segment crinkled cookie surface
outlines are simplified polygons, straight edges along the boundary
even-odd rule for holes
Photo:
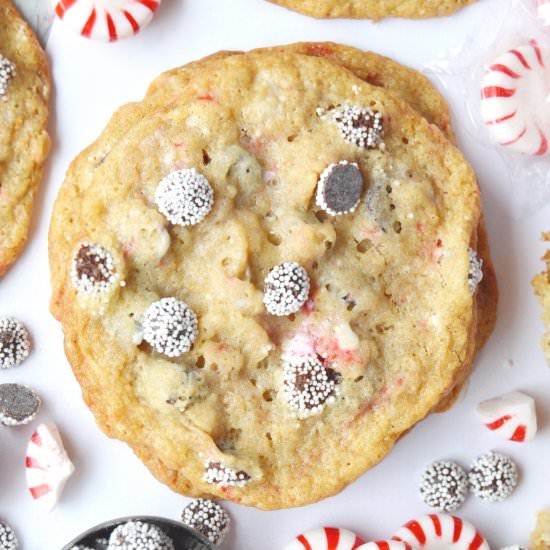
[[[441,132],[392,94],[325,59],[289,52],[261,52],[230,55],[222,54],[163,75],[151,87],[145,101],[120,108],[100,138],[72,163],[56,204],[49,235],[53,288],[52,310],[64,325],[66,350],[87,401],[105,432],[129,443],[157,477],[182,494],[219,496],[266,509],[306,504],[336,492],[384,457],[399,437],[432,410],[453,390],[460,373],[471,365],[478,326],[475,287],[472,294],[471,247],[476,247],[480,218],[479,191],[471,168]],[[173,223],[186,212],[159,208],[159,185],[169,175],[192,170],[207,180],[213,191],[213,208],[195,225]],[[310,285],[308,299],[294,314],[279,316],[268,313],[263,285],[273,267],[293,261],[307,272]],[[333,217],[316,200],[319,177],[330,167],[344,161],[357,167],[364,183],[361,197],[353,212]],[[361,123],[373,131],[371,115],[379,115],[383,129],[364,147]],[[349,119],[350,109],[360,109],[361,119]],[[177,346],[192,340],[189,352]]]

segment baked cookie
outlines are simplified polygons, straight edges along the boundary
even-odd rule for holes
[[[532,534],[529,549],[532,550],[550,550],[550,510],[539,512],[537,519],[537,523],[535,531]]]
[[[372,52],[366,52],[349,46],[327,42],[320,43],[298,43],[271,48],[255,50],[258,51],[293,52],[327,59],[351,71],[357,76],[370,84],[386,89],[408,103],[431,123],[439,127],[450,140],[454,141],[449,109],[447,103],[431,82],[423,75],[388,58]],[[476,242],[472,242],[472,247],[476,249],[483,263],[483,278],[476,294],[478,323],[476,338],[476,350],[481,349],[494,329],[498,299],[498,291],[494,269],[490,256],[488,240],[482,216]],[[158,88],[165,92],[170,89],[177,94],[177,89],[187,83],[192,76],[192,70],[202,64],[204,60],[187,65],[185,71],[179,68],[165,73],[155,80],[149,89],[149,95],[153,95]],[[450,408],[458,396],[473,366],[471,361],[457,376],[456,384],[434,411],[443,412]],[[240,52],[219,52],[207,59],[226,57]]]
[[[402,100],[328,60],[291,52],[259,52],[217,56],[154,83],[144,101],[120,109],[97,142],[73,161],[55,206],[49,235],[53,287],[52,310],[64,325],[66,352],[99,424],[109,435],[127,441],[158,478],[184,494],[222,497],[266,509],[302,505],[335,493],[384,457],[399,437],[432,410],[454,389],[459,374],[472,363],[478,326],[476,297],[481,268],[475,250],[480,221],[479,191],[472,170],[443,134]]]
[[[36,37],[9,0],[0,0],[0,111],[2,115],[0,126],[0,276],[4,274],[20,253],[27,238],[35,191],[42,174],[42,169],[49,147],[49,139],[46,131],[50,85],[47,59]]]
[[[543,309],[542,317],[545,325],[548,330],[541,341],[545,356],[550,366],[550,251],[545,254],[543,258],[547,266],[547,271],[539,274],[534,278],[532,283],[535,292]],[[550,241],[550,232],[542,234],[543,240]]]
[[[335,18],[339,17],[352,18],[365,18],[377,20],[387,17],[400,17],[417,19],[450,15],[465,6],[474,2],[476,0],[269,0],[274,3],[317,18]]]

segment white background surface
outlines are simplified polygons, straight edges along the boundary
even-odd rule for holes
[[[23,382],[34,386],[45,402],[38,420],[30,427],[0,430],[0,515],[13,524],[21,538],[23,550],[58,550],[76,534],[103,520],[130,514],[150,514],[176,518],[187,500],[157,483],[125,445],[102,436],[80,397],[80,392],[63,353],[61,329],[48,313],[49,283],[46,236],[52,204],[70,160],[98,135],[113,111],[122,103],[140,98],[151,80],[161,71],[222,49],[243,49],[302,40],[334,40],[374,50],[419,68],[452,46],[460,45],[479,21],[490,24],[505,0],[483,0],[449,19],[420,22],[389,20],[375,25],[367,21],[315,21],[259,0],[165,0],[151,26],[139,36],[118,44],[101,45],[74,36],[56,22],[48,47],[56,88],[51,126],[53,149],[38,199],[30,243],[19,262],[0,283],[0,314],[17,316],[27,324],[34,338],[33,354],[21,368],[0,373],[0,382]],[[428,511],[417,496],[418,478],[424,466],[438,458],[452,458],[467,466],[478,454],[494,449],[511,454],[521,466],[521,483],[513,498],[501,504],[486,504],[471,497],[460,513],[483,530],[493,547],[527,543],[537,509],[550,506],[550,374],[538,345],[543,330],[529,280],[542,267],[540,231],[550,229],[549,208],[519,222],[512,217],[513,194],[500,158],[477,144],[463,132],[462,108],[457,102],[455,112],[460,144],[478,173],[485,203],[489,233],[501,292],[498,326],[489,344],[479,356],[465,399],[448,414],[432,416],[401,441],[386,460],[336,497],[302,509],[266,513],[228,504],[235,524],[223,550],[276,550],[302,530],[326,524],[348,528],[369,539],[388,538],[404,522]],[[23,461],[27,439],[38,421],[57,421],[77,468],[58,507],[47,517],[34,508],[25,488]],[[474,406],[480,401],[519,388],[537,398],[541,430],[535,441],[524,445],[502,442],[482,427],[475,417]]]

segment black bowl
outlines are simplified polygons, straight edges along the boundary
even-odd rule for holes
[[[175,550],[214,550],[214,546],[204,538],[201,534],[194,530],[187,527],[180,522],[164,518],[148,516],[133,516],[108,521],[100,524],[88,530],[63,547],[62,550],[68,550],[77,545],[84,545],[99,550],[106,550],[106,546],[101,544],[99,540],[108,540],[111,533],[116,527],[129,521],[139,521],[156,525],[164,531],[173,541]]]

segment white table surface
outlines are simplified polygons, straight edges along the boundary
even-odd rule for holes
[[[35,340],[32,355],[21,368],[0,373],[0,382],[30,383],[43,397],[44,405],[38,419],[29,427],[0,430],[0,515],[14,525],[21,539],[23,550],[57,550],[79,532],[103,520],[130,514],[150,514],[176,518],[187,501],[157,482],[124,444],[107,439],[97,428],[63,354],[61,329],[48,313],[49,287],[46,238],[51,207],[69,161],[97,136],[113,112],[122,103],[140,98],[151,80],[161,71],[222,49],[243,49],[302,40],[334,40],[377,51],[419,68],[450,47],[459,45],[478,21],[492,21],[505,0],[483,0],[449,19],[418,22],[391,20],[375,25],[367,21],[318,21],[297,15],[262,0],[165,0],[151,26],[139,36],[118,44],[102,45],[73,36],[57,21],[48,46],[56,88],[52,113],[53,149],[37,201],[30,242],[22,258],[0,283],[0,314],[17,316],[27,324]],[[493,152],[482,148],[463,131],[462,108],[457,100],[455,112],[460,144],[478,173],[485,204],[490,239],[501,292],[498,325],[489,344],[480,355],[464,399],[449,413],[430,417],[404,438],[383,462],[337,496],[306,508],[267,513],[228,504],[235,524],[223,550],[276,550],[300,531],[325,524],[349,528],[369,539],[387,538],[404,522],[428,511],[417,496],[418,478],[424,466],[438,458],[452,458],[467,466],[478,454],[493,449],[511,454],[521,466],[521,484],[512,498],[502,504],[488,504],[471,497],[460,513],[483,530],[493,548],[527,542],[537,510],[550,506],[550,374],[538,344],[543,330],[529,280],[542,266],[540,232],[550,228],[549,207],[519,222],[511,215],[514,198],[501,158]],[[25,488],[23,461],[27,440],[38,421],[57,421],[77,468],[58,507],[48,516],[36,510]],[[541,429],[535,441],[524,445],[502,442],[480,425],[473,412],[477,402],[518,388],[537,398]]]

